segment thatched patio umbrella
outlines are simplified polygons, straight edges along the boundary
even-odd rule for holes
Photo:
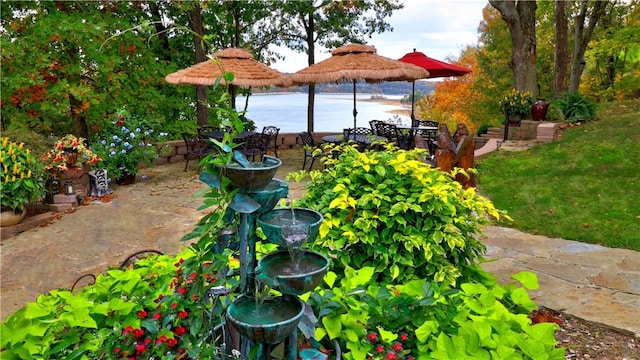
[[[252,54],[245,50],[237,48],[230,48],[216,52],[208,60],[170,74],[165,77],[166,81],[173,84],[213,85],[218,77],[230,72],[234,74],[234,80],[228,84],[222,80],[220,84],[240,86],[268,86],[272,85],[281,86],[289,86],[289,81],[287,76],[257,61],[255,61]]]
[[[405,63],[376,54],[376,47],[360,44],[349,44],[331,51],[331,57],[301,70],[291,75],[290,79],[294,85],[298,85],[314,83],[338,83],[353,82],[353,106],[354,128],[356,127],[357,114],[356,103],[356,81],[361,80],[371,83],[386,81],[411,81],[428,77],[429,73],[424,69],[414,65]]]

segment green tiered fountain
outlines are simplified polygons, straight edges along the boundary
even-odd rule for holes
[[[257,358],[267,360],[274,345],[284,342],[285,359],[294,360],[298,357],[297,348],[297,328],[303,318],[308,319],[304,322],[307,326],[316,321],[312,311],[298,296],[314,289],[321,281],[329,266],[329,260],[321,254],[300,248],[308,241],[315,238],[323,218],[321,214],[313,210],[301,208],[288,208],[274,209],[277,202],[288,195],[288,183],[273,178],[282,160],[265,155],[262,163],[250,163],[239,154],[233,154],[237,164],[227,165],[221,173],[229,179],[238,192],[231,201],[226,219],[235,218],[235,214],[240,214],[236,241],[239,245],[240,275],[240,295],[233,300],[226,313],[227,322],[240,333],[239,348],[243,359],[247,359],[253,345],[258,344]],[[256,264],[256,229],[259,224],[270,243],[278,244],[280,249],[264,256]],[[214,174],[203,171],[200,178],[210,186],[220,187],[220,179]],[[280,297],[257,296],[261,284],[283,293]]]

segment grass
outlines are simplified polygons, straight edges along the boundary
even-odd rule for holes
[[[527,151],[519,152],[498,151],[477,163],[480,193],[491,199],[498,208],[507,210],[513,221],[500,224],[529,233],[640,251],[640,100],[602,104],[598,114],[599,120],[568,128],[562,132],[562,140],[536,146]]]

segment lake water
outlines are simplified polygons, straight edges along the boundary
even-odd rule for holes
[[[285,94],[259,94],[250,96],[246,117],[254,121],[256,125],[256,129],[260,130],[265,126],[275,126],[280,128],[280,133],[298,133],[307,130],[307,111],[308,95],[304,93],[287,93]],[[315,95],[314,118],[314,132],[342,132],[342,129],[353,127],[353,94],[324,94]],[[400,104],[392,105],[374,101],[361,101],[371,99],[371,94],[356,94],[357,127],[370,127],[369,121],[374,119],[381,120],[391,119],[394,115],[391,111],[400,109],[410,112],[410,108],[404,107]],[[244,108],[245,96],[237,96],[236,107],[240,110]],[[386,100],[400,100],[402,95],[385,95]],[[409,116],[400,116],[405,122],[409,122]]]

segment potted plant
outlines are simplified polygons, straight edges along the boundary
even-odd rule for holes
[[[528,92],[523,92],[513,89],[499,102],[501,111],[506,117],[510,124],[514,123],[518,124],[523,119],[528,117],[530,113],[532,104],[534,103],[534,97]]]
[[[67,134],[54,144],[54,148],[50,150],[43,156],[42,160],[45,164],[45,169],[50,172],[52,176],[60,181],[71,178],[76,178],[83,174],[85,170],[85,166],[92,166],[101,161],[100,156],[96,155],[91,149],[86,146],[86,140],[81,137],[77,137],[71,134]]]
[[[121,184],[128,184],[133,182],[141,164],[150,165],[152,160],[158,156],[159,150],[154,144],[166,137],[167,133],[158,131],[159,125],[154,123],[139,116],[130,115],[126,110],[121,110],[115,120],[109,123],[97,133],[90,146],[102,159],[101,167],[106,169],[109,177]]]
[[[2,138],[0,150],[0,184],[2,219],[1,226],[9,226],[20,222],[25,217],[27,204],[40,200],[43,196],[45,192],[43,168],[42,166],[25,146],[11,141],[6,137]]]

